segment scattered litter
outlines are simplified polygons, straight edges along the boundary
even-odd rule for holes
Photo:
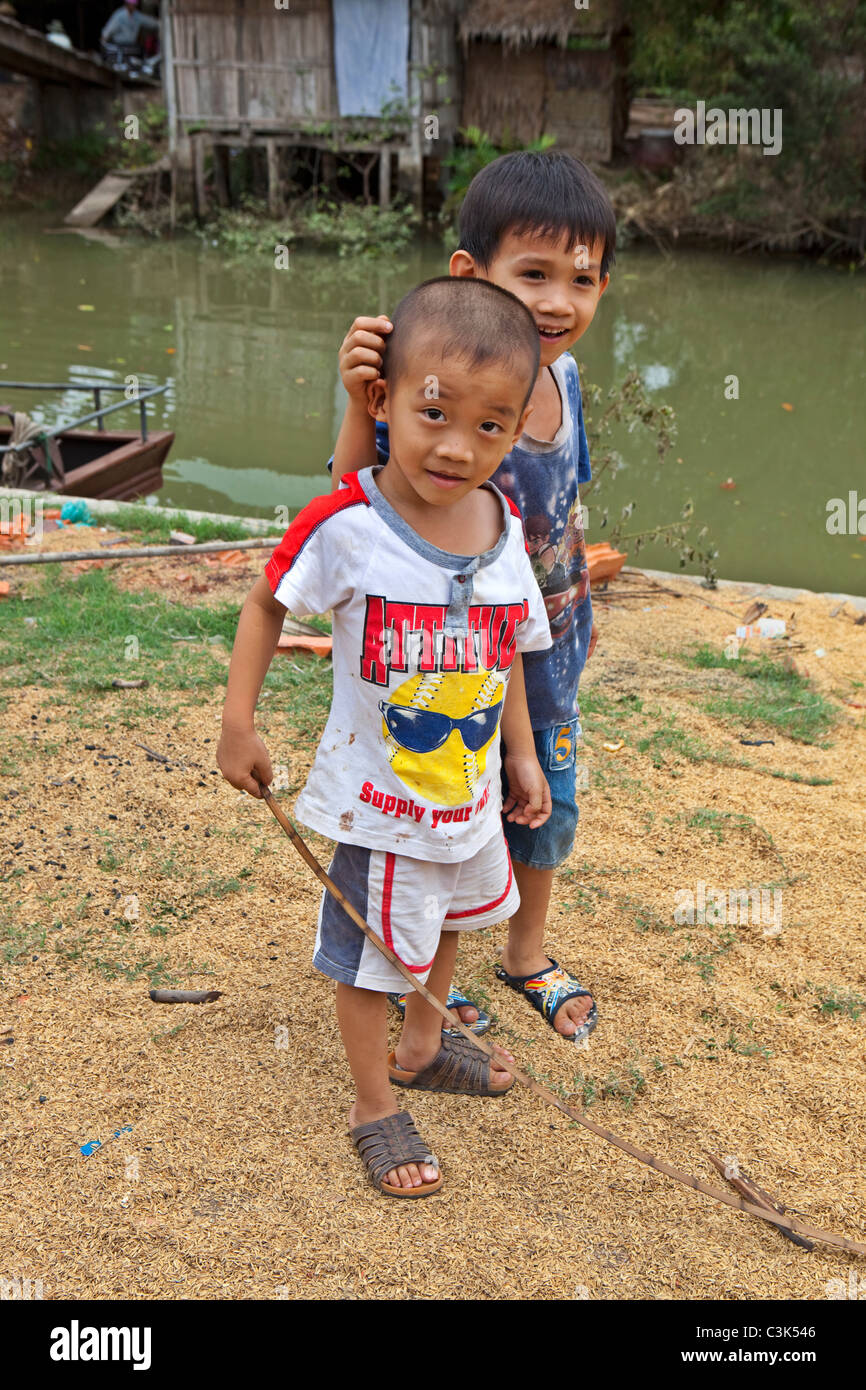
[[[743,617],[743,623],[747,625],[753,623],[759,618],[767,612],[768,604],[755,600],[749,607]]]
[[[203,991],[175,990],[150,990],[149,997],[153,1002],[167,1004],[186,1003],[199,1004],[213,1002],[221,996],[222,992],[217,990]]]
[[[111,683],[113,688],[124,689],[131,689],[146,688],[149,684],[148,679],[125,680],[118,678],[114,678]]]
[[[165,764],[169,763],[169,758],[151,749],[142,743],[138,742],[135,744],[142,748],[148,755],[152,759]]]
[[[88,1142],[80,1146],[81,1152],[84,1157],[88,1157],[98,1149],[104,1146],[102,1140],[96,1139]],[[131,1132],[133,1127],[130,1125],[125,1125],[116,1131],[104,1142],[106,1144],[119,1137],[124,1133]]]
[[[768,744],[775,745],[775,739],[752,739],[740,738],[739,741],[741,745],[758,746]]]
[[[784,402],[782,404],[782,409],[790,413],[794,411],[794,407],[792,403]]]
[[[602,746],[604,750],[612,753],[620,751],[625,746],[623,741],[619,741],[615,742],[604,742]]]
[[[823,658],[826,654],[825,648],[820,647],[814,651],[814,655],[819,658]]]
[[[204,562],[209,565],[224,564],[235,565],[247,563],[248,558],[243,551],[237,549],[218,552],[215,556],[211,555],[204,555]]]
[[[8,581],[0,581],[0,598],[9,596],[10,591],[10,585]]]
[[[180,531],[171,531],[169,538],[170,544],[181,545],[186,545],[195,544],[196,538],[194,535]]]
[[[614,578],[621,570],[628,556],[616,550],[609,543],[605,542],[586,546],[585,550],[591,587],[604,580]]]
[[[737,486],[734,480],[730,477],[720,484],[720,489],[725,490],[734,490]]]
[[[121,536],[112,540],[100,541],[100,547],[109,548],[122,544],[127,544],[131,542],[131,538],[127,536]]]
[[[761,618],[757,623],[740,625],[736,629],[736,636],[741,639],[754,637],[769,638],[776,638],[786,635],[786,623],[784,619]]]
[[[92,515],[85,499],[77,499],[63,504],[60,514],[60,519],[65,522],[95,526],[96,522]]]
[[[278,640],[276,651],[285,653],[308,652],[323,658],[330,656],[332,651],[332,638],[325,634],[318,633],[318,635],[290,633],[283,631]]]

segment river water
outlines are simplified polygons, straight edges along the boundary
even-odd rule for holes
[[[655,399],[675,408],[679,435],[663,467],[650,440],[636,432],[621,442],[626,465],[603,496],[613,516],[629,501],[637,504],[627,530],[674,521],[688,497],[718,545],[720,576],[866,594],[866,536],[857,534],[856,501],[862,500],[866,532],[866,339],[866,278],[806,261],[681,251],[670,257],[638,247],[621,253],[593,324],[575,350],[584,379],[610,388],[635,364]],[[161,243],[115,232],[92,238],[49,231],[42,216],[0,215],[0,380],[116,381],[134,372],[144,386],[166,381],[170,390],[151,407],[152,424],[176,431],[159,504],[241,514],[271,515],[277,505],[296,510],[328,486],[325,471],[344,403],[335,356],[354,315],[388,311],[412,284],[446,270],[446,251],[437,243],[420,243],[396,255],[361,261],[292,249],[288,269],[275,270],[271,253],[255,264],[227,264],[220,252],[189,237]],[[89,398],[72,394],[35,408],[33,394],[2,390],[3,401],[54,424],[90,409]],[[828,533],[828,502],[856,493],[851,533]],[[641,551],[640,564],[676,569],[673,553],[658,544]],[[590,515],[589,541],[603,540]]]

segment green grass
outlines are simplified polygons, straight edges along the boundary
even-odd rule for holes
[[[766,1046],[753,1042],[739,1040],[732,1028],[725,1043],[725,1048],[745,1057],[760,1056],[767,1061],[773,1055],[771,1050]],[[747,1028],[752,1032],[754,1026],[753,1021],[749,1021]]]
[[[736,933],[726,929],[718,939],[711,940],[704,949],[688,950],[679,957],[679,963],[688,963],[694,965],[702,979],[708,983],[714,978],[716,965],[731,949],[737,938]],[[691,947],[692,937],[689,935],[685,938]]]
[[[137,544],[169,544],[170,531],[182,531],[195,536],[196,541],[200,543],[219,540],[232,541],[250,539],[259,534],[258,529],[252,529],[242,521],[200,519],[194,520],[184,511],[169,512],[142,504],[130,503],[109,510],[91,513],[96,523],[96,527],[70,532],[70,540],[74,535],[77,549],[98,548],[98,537],[87,533],[101,527],[115,529],[130,537],[130,541]],[[280,521],[263,518],[271,525],[268,533],[278,537],[286,528]],[[32,496],[22,492],[19,497],[22,502],[32,503]],[[62,506],[64,499],[58,498],[55,505]],[[106,548],[106,557],[111,556],[111,550]],[[48,505],[54,505],[53,499]]]
[[[839,1013],[857,1021],[866,1008],[866,999],[852,991],[844,990],[834,986],[819,987],[807,981],[807,987],[815,991],[818,995],[818,1002],[815,1006],[823,1018]]]
[[[5,912],[0,920],[0,961],[6,964],[11,964],[18,960],[44,950],[46,937],[46,929],[44,925],[34,922],[16,923],[9,912]]]
[[[828,747],[827,737],[837,722],[838,714],[835,708],[813,685],[810,679],[784,667],[775,659],[767,654],[730,660],[720,651],[707,644],[703,644],[694,651],[678,658],[693,668],[725,670],[737,683],[730,690],[710,697],[701,706],[706,712],[750,731],[754,726],[779,733],[797,742]]]
[[[783,882],[786,887],[792,880],[788,875],[787,866],[771,834],[751,816],[744,813],[719,811],[714,808],[698,807],[682,817],[688,828],[704,830],[711,834],[720,845],[726,839],[726,832],[753,832],[763,838],[785,872],[786,878]]]
[[[759,775],[811,785],[833,785],[833,779],[811,776],[779,769],[766,768],[756,764],[745,758],[737,758],[727,749],[713,749],[699,739],[676,727],[676,716],[671,714],[665,725],[639,741],[637,747],[639,752],[648,753],[655,768],[665,770],[673,777],[681,775],[674,760],[678,758],[695,763],[706,763],[752,771]]]
[[[236,604],[179,606],[156,591],[133,593],[117,588],[106,571],[93,570],[72,578],[56,574],[40,576],[30,596],[10,598],[0,608],[0,638],[3,644],[3,671],[0,688],[14,689],[30,685],[64,689],[71,697],[102,693],[107,706],[121,699],[138,720],[167,715],[164,694],[179,692],[196,695],[224,688],[227,675],[226,657],[233,643],[240,611]],[[327,715],[331,693],[331,663],[306,657],[298,661],[281,655],[274,658],[264,684],[275,704],[290,713],[302,743],[317,740]],[[150,686],[139,691],[115,692],[112,679],[147,679]],[[35,626],[23,623],[24,616],[38,617]],[[267,713],[267,699],[259,708]],[[137,649],[136,659],[126,658]]]

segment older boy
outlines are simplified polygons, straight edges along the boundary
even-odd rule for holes
[[[519,906],[501,820],[500,723],[507,743],[505,812],[513,823],[540,826],[550,813],[549,791],[535,754],[522,679],[522,655],[550,645],[547,616],[526,554],[520,520],[489,479],[522,431],[540,354],[534,323],[519,299],[484,281],[443,278],[421,286],[400,301],[380,378],[368,386],[370,415],[389,424],[392,451],[386,466],[346,475],[338,492],[309,504],[295,519],[243,607],[229,674],[218,763],[230,783],[258,796],[255,773],[270,781],[270,758],[253,725],[255,707],[286,609],[299,613],[333,610],[334,694],[330,715],[296,813],[305,824],[338,842],[330,874],[371,926],[440,1000],[448,997],[459,931],[487,926]],[[403,980],[326,892],[320,910],[313,964],[337,982],[337,1016],[357,1093],[349,1115],[350,1134],[380,1192],[397,1197],[425,1197],[442,1186],[437,1164],[405,1112],[395,1112],[391,1085],[458,1094],[501,1096],[514,1082],[502,1061],[488,1062],[466,1039],[442,1033],[440,1015],[417,993],[407,1001],[404,1030],[394,1053],[387,1052],[386,998]]]
[[[603,185],[582,162],[566,154],[520,152],[499,158],[475,175],[460,212],[460,243],[449,263],[453,277],[482,277],[514,293],[530,309],[540,342],[540,367],[530,400],[531,428],[516,441],[495,475],[496,484],[522,512],[534,567],[550,621],[554,646],[526,658],[526,691],[537,751],[554,799],[552,817],[541,827],[505,824],[522,904],[510,918],[508,938],[496,974],[524,997],[561,1034],[581,1042],[597,1024],[598,1012],[591,993],[544,951],[544,935],[554,872],[573,848],[578,816],[575,795],[575,747],[580,734],[577,683],[595,642],[578,486],[591,478],[577,365],[568,351],[588,329],[608,283],[616,236],[615,217]],[[375,433],[364,408],[366,386],[376,378],[389,324],[388,318],[358,318],[341,347],[339,366],[350,399],[335,450],[333,472],[335,486],[344,470],[387,455],[388,437],[380,426]],[[474,1005],[457,1010],[469,1025],[480,1017]]]

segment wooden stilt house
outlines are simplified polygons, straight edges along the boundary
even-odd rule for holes
[[[458,21],[463,56],[461,126],[478,126],[498,144],[511,140],[526,144],[545,133],[556,136],[556,148],[599,163],[608,163],[624,139],[628,115],[627,68],[627,32],[623,0],[589,0],[581,7],[566,0],[468,0]]]
[[[263,147],[267,157],[269,201],[275,211],[282,202],[286,150],[311,150],[321,177],[348,163],[363,176],[363,194],[387,206],[395,188],[407,193],[417,206],[422,202],[425,159],[446,149],[458,121],[456,16],[458,0],[245,0],[162,0],[165,89],[173,149],[188,137],[191,141],[197,204],[202,212],[206,203],[205,156],[212,151],[214,190],[221,203],[229,200],[228,153],[230,147]],[[431,136],[430,113],[436,114],[435,135]]]

